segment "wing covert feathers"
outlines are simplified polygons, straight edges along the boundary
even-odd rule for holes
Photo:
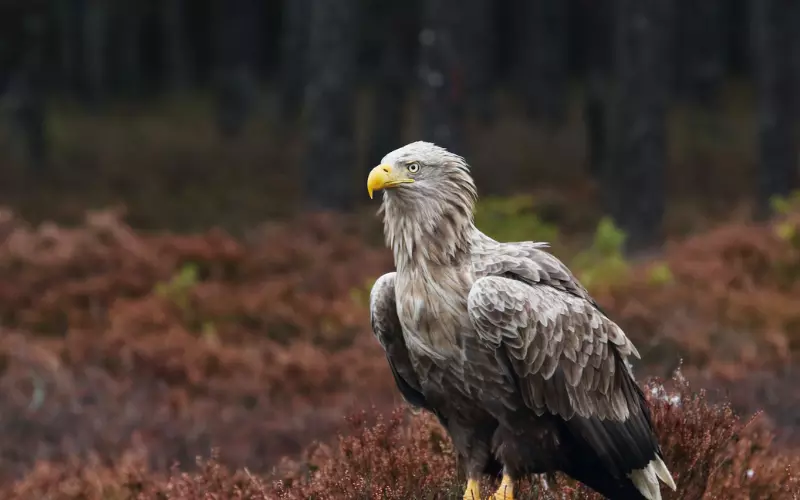
[[[504,277],[490,276],[477,279],[468,297],[468,311],[478,337],[484,342],[496,348],[502,347],[507,353],[514,371],[520,379],[524,402],[540,416],[546,411],[568,419],[576,415],[588,418],[594,416],[604,419],[625,420],[631,411],[638,411],[637,404],[631,409],[622,385],[625,367],[617,362],[617,357],[638,356],[638,352],[619,327],[584,299],[545,285],[532,285]]]

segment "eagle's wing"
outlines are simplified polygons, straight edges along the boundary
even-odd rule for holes
[[[484,271],[473,285],[468,298],[468,314],[480,340],[508,360],[525,405],[538,415],[548,413],[562,417],[571,433],[594,452],[609,472],[620,479],[629,475],[636,483],[641,478],[649,488],[656,481],[655,474],[674,489],[674,483],[661,459],[661,451],[654,432],[648,407],[641,390],[634,380],[625,358],[638,352],[619,327],[602,313],[585,291],[555,257],[542,261],[525,254],[514,257],[497,253],[492,259],[486,258],[475,267]]]
[[[509,276],[529,284],[543,284],[586,300],[602,313],[603,311],[581,283],[576,278],[565,264],[552,254],[544,250],[549,244],[538,242],[499,243],[478,232],[473,247],[473,267],[477,276]]]
[[[602,419],[624,420],[632,413],[639,413],[640,402],[635,394],[626,394],[624,382],[631,377],[623,361],[630,354],[639,356],[620,328],[584,299],[542,284],[528,284],[502,275],[479,278],[472,287],[468,301],[469,316],[482,342],[504,351],[519,382],[525,404],[541,416],[546,411],[570,419],[576,414],[583,417],[597,416]]]
[[[389,365],[398,388],[403,396],[411,405],[431,410],[422,392],[420,383],[410,361],[408,352],[397,313],[395,295],[395,271],[383,275],[373,285],[370,295],[370,318],[374,335],[383,347]]]

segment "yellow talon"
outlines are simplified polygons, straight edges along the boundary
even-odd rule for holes
[[[466,489],[464,493],[463,500],[480,500],[480,489],[478,481],[474,479],[469,479],[467,483]]]
[[[513,479],[509,476],[504,474],[501,483],[496,492],[492,495],[490,500],[513,500]]]

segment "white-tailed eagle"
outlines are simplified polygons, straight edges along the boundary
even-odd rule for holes
[[[465,159],[431,143],[414,142],[390,153],[369,174],[367,185],[370,198],[374,191],[383,190],[382,212],[386,241],[393,253],[396,271],[381,276],[372,288],[370,301],[372,329],[383,347],[399,390],[410,404],[427,409],[437,415],[450,436],[468,475],[464,499],[479,500],[478,482],[484,473],[504,474],[494,499],[512,499],[515,481],[527,474],[561,471],[611,499],[661,499],[659,479],[675,490],[675,484],[663,461],[646,400],[625,358],[640,355],[621,329],[605,315],[565,265],[536,242],[502,243],[485,236],[472,222],[477,191]]]

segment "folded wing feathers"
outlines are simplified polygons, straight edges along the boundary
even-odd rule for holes
[[[529,386],[544,389],[544,399],[533,390],[528,401],[539,410],[544,406],[568,419],[575,413],[583,416],[596,414],[601,418],[626,419],[630,411],[623,393],[616,389],[616,363],[607,345],[610,341],[622,356],[638,354],[620,328],[581,298],[543,286],[530,285],[501,277],[480,278],[474,285],[469,298],[470,314],[479,337],[495,346],[504,345],[518,374],[525,379]],[[559,367],[563,376],[561,383],[565,385],[563,392],[550,387],[555,383],[552,379]],[[550,400],[563,395],[564,401]]]
[[[622,389],[616,361],[609,348],[610,342],[630,369],[626,356],[641,356],[620,328],[603,314],[585,289],[556,257],[542,250],[542,244],[519,243],[505,245],[503,254],[480,248],[476,265],[476,275],[486,277],[485,286],[474,286],[469,298],[470,314],[480,337],[493,343],[501,340],[507,348],[515,371],[525,379],[523,395],[526,404],[539,416],[546,411],[559,414],[568,419],[577,413],[582,416],[595,415],[601,419],[626,420],[632,411],[639,412],[637,404],[629,406]],[[675,491],[675,483],[662,459],[657,456],[643,469],[631,472],[630,477],[639,491],[649,500],[661,500],[659,479]],[[484,300],[478,300],[484,287],[487,300],[497,301],[493,307],[505,309],[504,321],[488,322],[481,319]],[[512,273],[520,281],[498,278],[505,273]],[[490,323],[495,329],[502,329],[502,336],[488,332]]]
[[[486,329],[490,325],[481,319],[486,301],[478,300],[483,288],[492,289],[487,296],[500,301],[492,307],[505,309],[504,321],[490,321],[495,328],[502,327],[502,336],[516,370],[527,382],[523,396],[527,405],[540,415],[545,411],[559,414],[568,419],[577,414],[583,416],[595,415],[601,419],[626,420],[631,410],[620,387],[614,356],[610,355],[608,343],[613,344],[623,359],[628,356],[640,357],[638,352],[619,327],[600,312],[586,292],[556,258],[535,248],[527,252],[540,252],[536,260],[527,260],[523,266],[517,265],[513,271],[529,284],[501,278],[486,277],[485,286],[474,286],[469,299],[471,317],[478,330],[478,335],[489,341],[500,340]],[[634,471],[629,476],[639,491],[649,500],[661,500],[659,479],[674,491],[676,484],[662,459],[658,456],[643,469]],[[559,366],[564,379],[559,384],[552,380]],[[544,282],[550,287],[530,286]],[[499,266],[508,270],[508,262]],[[567,294],[555,290],[567,290]]]

